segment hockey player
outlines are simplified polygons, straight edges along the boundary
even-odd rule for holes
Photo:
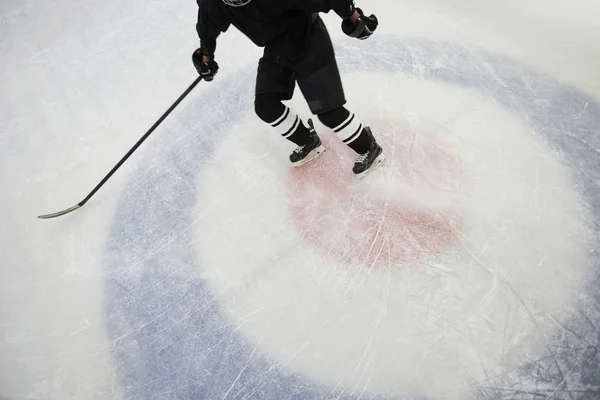
[[[281,101],[291,99],[297,83],[311,111],[326,126],[332,129],[342,141],[359,155],[353,168],[355,175],[363,176],[385,159],[382,149],[375,139],[369,127],[362,124],[357,116],[344,107],[346,101],[331,41],[327,30],[318,13],[333,11],[342,18],[341,27],[346,35],[359,39],[367,39],[377,29],[378,21],[374,15],[366,16],[361,9],[354,6],[353,0],[197,0],[198,6],[197,32],[200,39],[200,47],[192,55],[193,62],[198,72],[205,81],[212,81],[219,68],[215,58],[216,40],[219,35],[233,25],[257,45],[265,49],[258,65],[255,93],[255,111],[259,118],[273,127],[275,131],[298,146],[289,157],[294,166],[299,166],[315,158],[325,150],[310,118],[306,125],[294,111],[284,105]]]

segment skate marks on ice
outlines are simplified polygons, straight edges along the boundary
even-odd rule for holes
[[[413,262],[428,254],[439,253],[446,246],[458,242],[457,232],[463,224],[464,211],[461,207],[461,188],[466,179],[455,158],[445,152],[442,146],[425,132],[416,130],[401,121],[383,120],[371,120],[370,125],[377,133],[379,142],[384,146],[388,159],[366,179],[358,180],[350,169],[357,155],[337,140],[332,132],[324,131],[323,139],[332,153],[320,161],[293,172],[288,180],[288,202],[295,222],[294,226],[304,238],[338,261],[370,267],[386,267],[390,263],[397,264]],[[408,159],[403,150],[410,148],[413,156]],[[415,143],[415,134],[420,138]]]
[[[409,124],[401,120],[371,121],[389,155],[388,164],[363,181],[353,178],[349,170],[355,157],[330,133],[322,133],[330,150],[305,168],[290,170],[283,162],[286,152],[277,148],[258,126],[248,122],[217,149],[215,161],[201,178],[198,211],[212,209],[199,222],[198,259],[207,283],[226,310],[231,323],[275,360],[287,360],[287,367],[326,385],[343,387],[353,391],[385,394],[422,393],[434,397],[460,398],[469,390],[468,381],[483,381],[537,351],[538,340],[554,330],[548,312],[562,320],[561,310],[575,295],[586,261],[586,232],[579,219],[580,206],[565,169],[550,153],[550,149],[522,122],[474,92],[423,80],[369,74],[374,94],[367,87],[349,86],[369,99],[378,94],[390,104],[376,108],[354,101],[367,121],[375,113],[392,116],[399,109],[413,116]],[[425,115],[442,126],[421,130],[418,117]],[[577,243],[565,248],[557,229]],[[365,74],[349,74],[351,82],[366,82]],[[444,103],[423,100],[437,96],[445,99]],[[532,187],[540,198],[530,201]],[[436,376],[437,383],[432,389],[430,378]]]
[[[287,164],[288,148],[246,112],[251,101],[250,76],[220,86],[222,112],[213,116],[198,103],[190,107],[187,129],[174,128],[169,140],[186,146],[166,145],[162,157],[164,168],[131,197],[155,198],[142,209],[123,208],[112,233],[108,263],[112,278],[107,281],[108,316],[118,365],[133,397],[309,399],[342,398],[532,398],[532,393],[559,398],[591,398],[599,383],[595,368],[599,314],[597,257],[589,252],[598,246],[598,165],[593,153],[598,147],[599,105],[576,92],[512,62],[447,44],[389,38],[375,39],[363,58],[341,59],[350,104],[380,135],[389,159],[384,166],[359,183],[349,173],[353,157],[331,133],[317,126],[330,150],[313,163],[294,171]],[[337,49],[340,56],[358,52],[353,46]],[[157,230],[141,228],[150,220]],[[370,88],[359,85],[369,75]],[[205,131],[208,120],[214,131]]]

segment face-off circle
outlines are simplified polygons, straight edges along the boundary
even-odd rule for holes
[[[461,307],[474,312],[459,326],[419,299],[438,300],[440,275],[415,282],[410,301],[397,304],[425,319],[396,331],[390,324],[401,318],[402,308],[392,313],[399,287],[391,282],[372,295],[379,300],[372,308],[365,307],[364,298],[346,298],[356,311],[374,312],[372,323],[337,333],[357,316],[342,308],[323,317],[342,316],[342,322],[325,327],[334,329],[316,364],[311,357],[322,305],[341,305],[340,298],[321,282],[343,285],[346,271],[317,264],[309,292],[297,278],[314,270],[309,265],[294,265],[286,286],[269,287],[272,272],[288,273],[286,262],[298,249],[298,241],[287,232],[298,222],[267,235],[271,216],[279,218],[281,209],[271,213],[269,201],[241,181],[247,196],[240,205],[261,205],[266,215],[254,225],[254,231],[245,238],[257,256],[275,238],[288,240],[290,245],[273,256],[271,263],[256,265],[250,257],[244,264],[246,275],[232,276],[227,252],[192,256],[189,251],[203,241],[215,248],[214,235],[234,230],[248,216],[232,217],[227,209],[218,219],[222,232],[214,229],[201,230],[211,213],[220,214],[218,201],[204,202],[207,186],[194,190],[194,178],[205,179],[213,168],[235,164],[238,170],[221,177],[244,176],[251,166],[233,158],[222,160],[221,147],[228,133],[241,131],[233,127],[251,103],[253,75],[245,73],[212,89],[224,105],[199,103],[188,109],[189,121],[198,121],[192,133],[187,123],[166,133],[161,173],[148,178],[147,185],[127,194],[118,210],[107,251],[107,323],[115,345],[115,355],[127,393],[136,398],[152,398],[163,393],[179,398],[260,397],[271,400],[294,396],[303,400],[332,397],[355,400],[367,392],[374,398],[396,398],[402,394],[431,395],[431,376],[435,376],[436,387],[455,387],[455,379],[462,377],[473,398],[500,399],[510,393],[516,400],[523,393],[560,393],[566,377],[571,387],[586,388],[600,386],[592,356],[567,331],[592,342],[597,335],[587,322],[600,323],[597,304],[581,299],[581,314],[571,313],[562,337],[553,340],[551,332],[538,340],[547,346],[538,359],[528,359],[534,365],[498,371],[481,380],[468,373],[469,367],[485,366],[485,357],[496,363],[510,359],[531,333],[523,328],[533,316],[538,324],[552,323],[572,303],[555,279],[567,282],[572,278],[558,266],[585,264],[586,258],[559,258],[563,248],[584,243],[568,229],[580,217],[555,211],[540,232],[532,233],[530,225],[547,217],[547,203],[570,204],[564,190],[557,190],[535,166],[544,161],[531,146],[526,154],[520,154],[511,127],[490,137],[488,127],[498,127],[503,121],[484,121],[480,142],[455,142],[455,148],[465,149],[463,163],[486,159],[476,152],[485,145],[505,166],[517,171],[512,184],[522,185],[518,197],[497,187],[508,184],[501,173],[486,177],[473,168],[458,168],[480,185],[472,185],[478,202],[469,204],[460,233],[473,232],[473,237],[461,237],[477,245],[480,252],[471,252],[473,272],[502,286],[460,286],[469,277],[454,271],[455,290],[444,302],[451,309],[461,295],[470,295]],[[599,138],[592,133],[600,130],[600,104],[589,98],[515,62],[438,41],[377,36],[367,50],[341,42],[339,52],[356,55],[339,63],[344,72],[402,73],[475,90],[527,121],[541,137],[558,149],[581,195],[594,214],[590,224],[598,228],[598,169],[593,162]],[[441,345],[455,333],[465,336],[467,345],[447,348],[410,346],[401,355],[385,345],[389,339],[399,344],[413,334],[420,341],[431,339]],[[545,271],[535,274],[537,262],[526,239],[537,236],[551,244],[559,231],[561,241],[539,264]],[[511,213],[511,222],[482,217],[475,221],[468,216],[490,201],[496,211]],[[515,313],[524,318],[504,328],[522,333],[499,339],[486,334],[504,327],[498,317]],[[460,96],[449,102],[440,92],[422,94],[433,107],[451,110],[462,103]],[[519,308],[495,307],[495,296],[501,288],[507,296],[523,294]],[[365,335],[357,348],[362,365],[353,365],[346,349],[348,335]],[[555,295],[554,308],[547,314],[528,301],[546,293]],[[412,101],[421,97],[415,92],[406,94],[407,102],[378,115],[397,115],[398,108],[410,115]],[[417,385],[401,385],[387,392],[377,385],[404,375]],[[235,236],[218,241],[235,255],[246,251]],[[518,268],[501,271],[496,269],[497,258],[512,254]],[[363,367],[376,365],[379,356],[391,352],[390,363],[378,366],[373,377]],[[313,326],[293,319],[306,309],[313,318]],[[284,164],[264,158],[265,169],[278,171]],[[187,147],[170,147],[173,136],[187,139]],[[492,352],[496,338],[508,348],[499,355]],[[162,228],[150,231],[139,228],[150,219]],[[263,155],[266,148],[243,146],[239,149]],[[270,175],[261,175],[261,185],[280,180]],[[301,292],[304,303],[289,302],[294,292]],[[467,344],[487,338],[494,340],[477,348]],[[217,278],[232,287],[220,293]],[[398,360],[412,361],[411,369],[403,370]],[[278,329],[288,316],[292,318],[285,332]],[[492,250],[488,237],[505,246]],[[328,371],[336,358],[344,368]],[[435,369],[454,359],[440,376]],[[338,371],[347,373],[348,382],[335,378]],[[459,132],[469,127],[465,120],[454,127]],[[507,133],[506,142],[486,142]],[[429,356],[439,356],[435,363],[421,363]],[[232,184],[227,179],[212,179],[218,185]],[[250,288],[259,284],[255,297],[248,297]],[[438,335],[424,328],[445,327]],[[470,118],[479,118],[478,110],[468,109]],[[283,358],[273,347],[290,352]],[[420,374],[429,376],[420,386]],[[586,110],[574,117],[571,110]],[[376,267],[366,278],[378,275]],[[241,289],[237,299],[230,291]],[[475,363],[462,365],[472,357]],[[597,248],[596,240],[587,249]],[[143,210],[136,198],[143,199]],[[270,333],[276,340],[269,344]],[[597,274],[589,282],[598,282]],[[281,181],[289,179],[287,171]],[[276,199],[285,204],[286,197]]]
[[[349,76],[348,92],[355,100],[354,108],[361,110],[361,121],[372,125],[391,161],[361,181],[349,174],[355,155],[326,130],[321,135],[330,149],[307,168],[292,169],[287,160],[290,144],[276,138],[250,116],[223,141],[197,184],[203,195],[196,204],[198,219],[195,247],[203,278],[227,313],[229,322],[273,360],[286,360],[286,368],[320,383],[362,393],[423,393],[431,397],[460,398],[468,392],[467,378],[477,381],[517,365],[524,355],[538,352],[539,339],[555,328],[542,318],[547,311],[560,320],[560,307],[575,298],[584,266],[586,233],[583,228],[578,199],[564,167],[552,156],[549,148],[526,124],[478,93],[437,82],[388,75],[356,72]],[[424,214],[459,215],[460,227],[452,231],[453,241],[442,248],[407,245],[418,241],[401,218],[418,210],[420,226]],[[297,210],[304,210],[318,218],[298,228]],[[564,246],[563,238],[546,233],[557,229],[570,239],[571,246]],[[367,100],[380,95],[388,104],[373,106]],[[307,226],[329,243],[305,235]],[[381,121],[376,115],[395,115],[396,119]],[[537,192],[535,202],[528,201],[532,187]],[[430,376],[444,377],[431,387]],[[289,189],[302,184],[296,195]],[[303,204],[292,206],[299,198]]]
[[[361,181],[350,171],[357,154],[335,138],[333,132],[327,130],[320,136],[328,150],[316,160],[291,171],[288,186],[288,204],[292,211],[296,227],[304,238],[337,261],[369,268],[379,268],[417,262],[423,258],[440,252],[458,241],[464,213],[462,201],[467,192],[468,183],[457,154],[451,154],[445,146],[425,131],[401,121],[373,120],[371,126],[388,157],[383,166]]]

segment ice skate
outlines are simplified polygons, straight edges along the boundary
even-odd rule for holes
[[[322,154],[326,150],[322,143],[321,139],[316,132],[313,125],[312,120],[308,119],[309,131],[309,140],[305,145],[299,146],[293,151],[289,158],[292,163],[293,167],[299,167],[315,159]]]
[[[371,145],[368,152],[359,156],[355,163],[353,168],[353,172],[360,178],[364,178],[366,176],[385,160],[385,156],[382,147],[375,141],[369,127],[365,127],[366,130],[368,130],[368,134],[373,138]]]

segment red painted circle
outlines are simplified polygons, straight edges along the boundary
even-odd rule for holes
[[[458,241],[463,219],[460,193],[465,193],[465,180],[457,157],[453,155],[439,142],[425,132],[404,126],[399,121],[376,121],[371,124],[374,133],[384,149],[387,159],[383,167],[360,181],[354,175],[351,170],[357,155],[330,132],[319,134],[328,150],[320,158],[299,168],[292,169],[288,185],[289,191],[289,203],[297,228],[304,237],[328,256],[341,261],[360,264],[369,267],[394,265],[417,261],[428,255],[439,253],[449,246]],[[361,185],[367,185],[367,190],[361,189]]]

